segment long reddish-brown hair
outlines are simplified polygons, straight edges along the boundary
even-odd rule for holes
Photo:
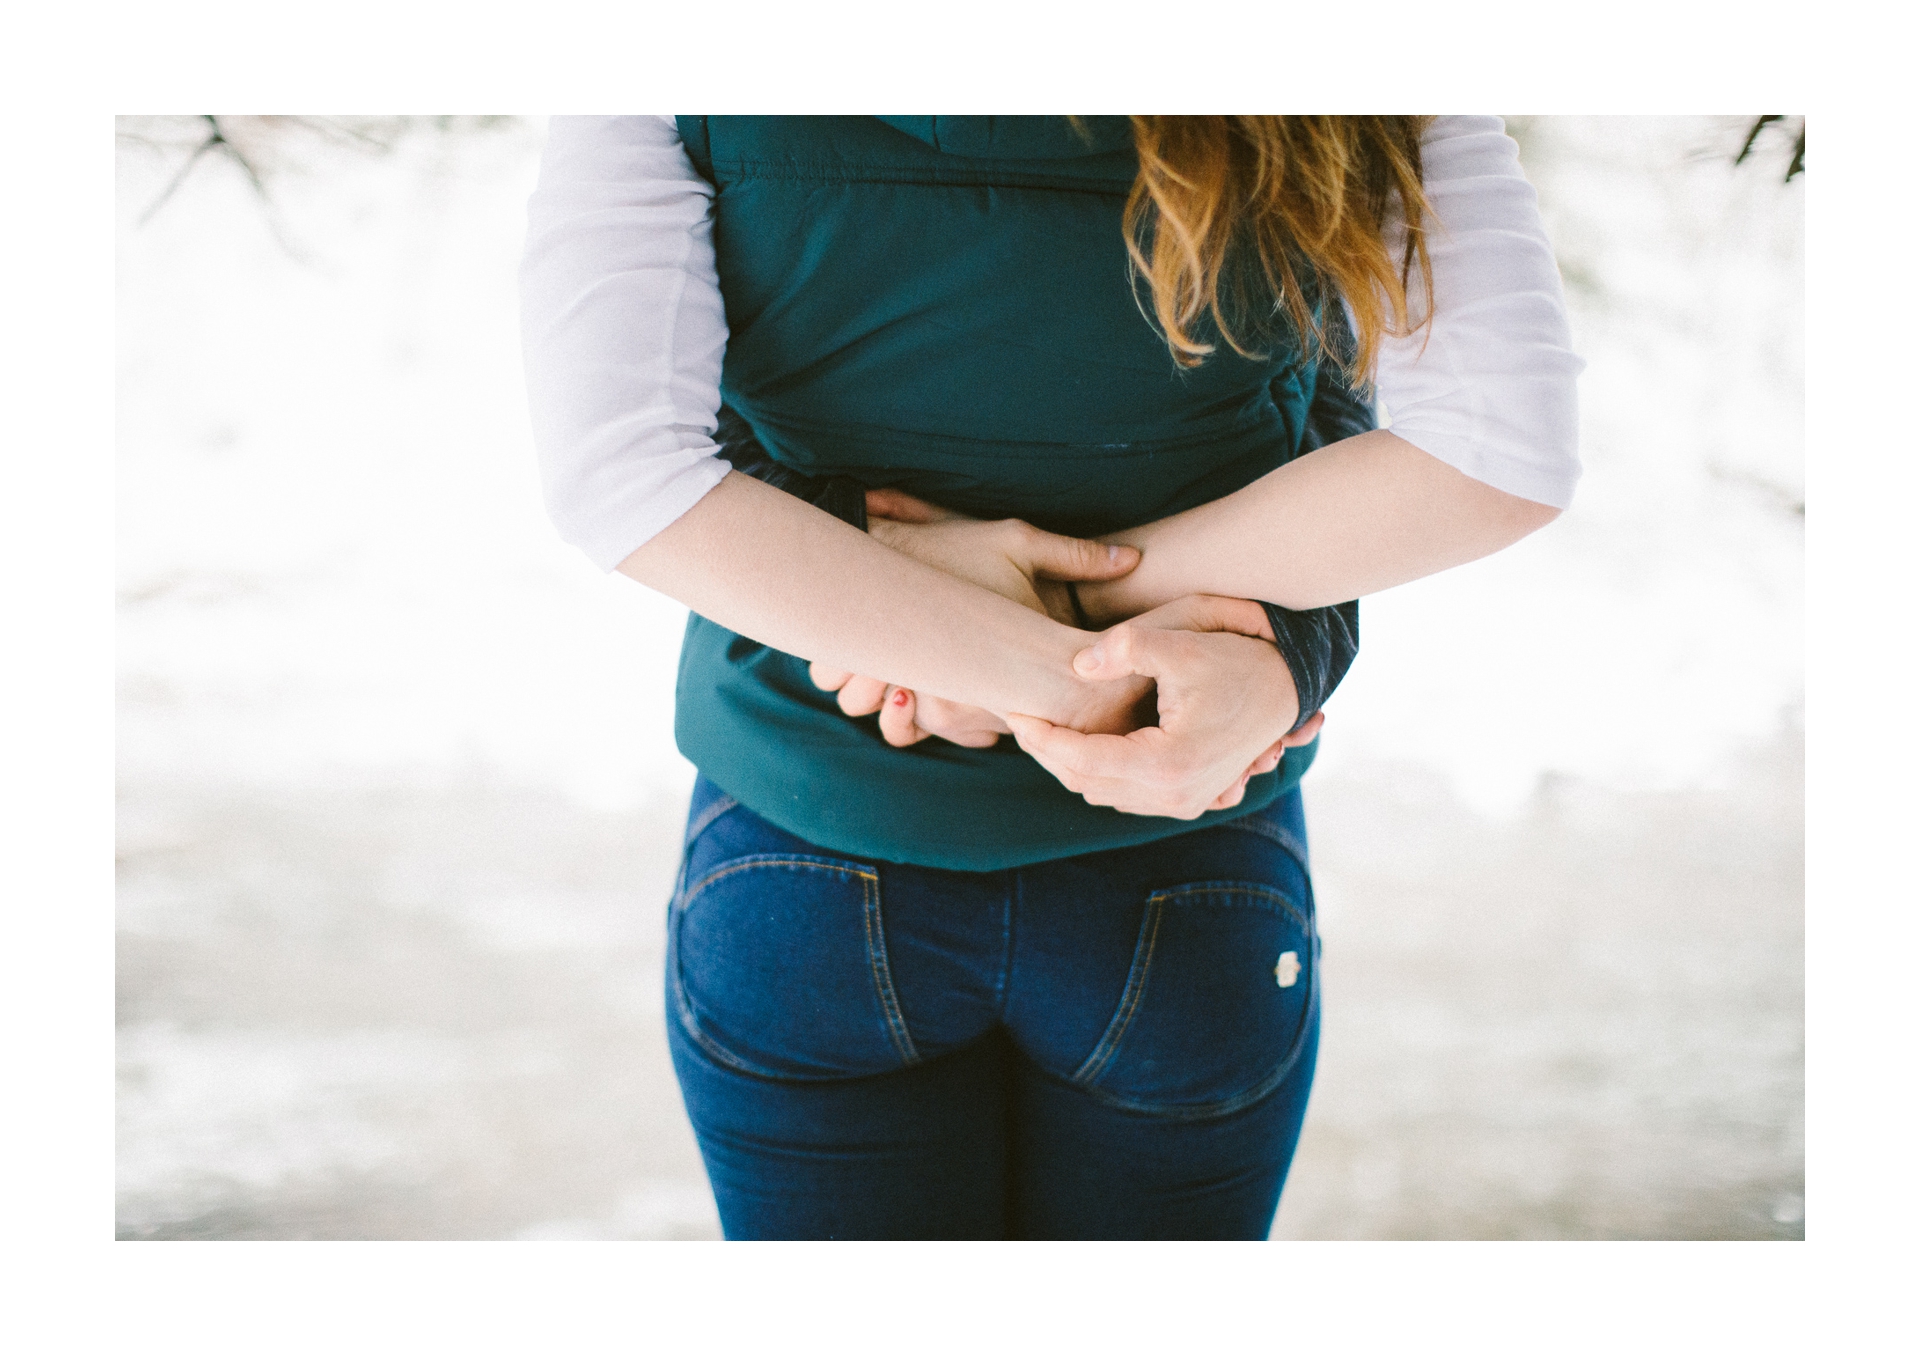
[[[1149,286],[1152,314],[1180,367],[1194,367],[1216,348],[1199,330],[1204,316],[1222,341],[1250,358],[1283,310],[1300,339],[1343,367],[1356,382],[1369,372],[1383,334],[1408,335],[1432,315],[1425,230],[1432,216],[1422,186],[1420,136],[1429,118],[1408,116],[1137,116],[1130,119],[1140,168],[1125,207],[1124,226],[1133,269]],[[1315,314],[1318,303],[1336,304],[1341,296],[1352,310],[1356,331],[1350,352],[1337,352]],[[1400,258],[1391,258],[1385,230],[1395,207],[1406,231]],[[1417,263],[1420,294],[1417,320],[1408,296]]]

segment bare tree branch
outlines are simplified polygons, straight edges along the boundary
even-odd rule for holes
[[[255,189],[264,200],[267,196],[264,182],[256,166],[229,138],[217,115],[199,115],[208,126],[208,134],[193,150],[159,196],[137,220],[140,225],[146,225],[173,195],[203,156],[211,152],[223,153],[243,170]]]
[[[200,115],[213,125],[214,131],[194,149],[183,164],[156,199],[138,219],[138,224],[145,225],[173,195],[203,155],[219,144],[217,123],[211,115]]]
[[[1735,166],[1743,164],[1753,153],[1764,130],[1771,125],[1785,122],[1785,115],[1761,115],[1751,124],[1743,144],[1733,160]],[[1796,176],[1804,173],[1805,145],[1805,117],[1799,119],[1799,125],[1794,143],[1792,156],[1783,181],[1790,184]]]
[[[1770,124],[1781,120],[1782,115],[1762,115],[1752,125],[1740,150],[1733,160],[1736,166],[1744,163],[1751,153],[1763,129]]]

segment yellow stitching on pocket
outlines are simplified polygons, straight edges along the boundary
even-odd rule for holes
[[[878,877],[864,877],[863,894],[863,919],[870,964],[876,991],[894,1044],[905,1066],[911,1067],[921,1062],[906,1024],[893,983],[885,945]]]
[[[801,857],[757,857],[732,861],[714,870],[700,880],[687,894],[681,907],[686,908],[710,885],[736,871],[764,867],[797,867],[833,871],[856,876],[877,886],[878,878],[876,873],[861,868]]]
[[[1100,1041],[1071,1079],[1076,1084],[1087,1085],[1097,1078],[1111,1061],[1136,1013],[1143,996],[1163,913],[1162,896],[1155,894],[1147,900],[1147,917],[1143,921],[1144,940],[1137,945],[1135,959],[1129,970],[1128,980],[1119,1007]]]
[[[1315,929],[1308,912],[1296,901],[1285,893],[1268,887],[1223,882],[1193,885],[1155,893],[1153,898],[1163,900],[1179,899],[1195,895],[1206,896],[1221,895],[1228,896],[1241,895],[1264,899],[1277,906],[1310,935],[1314,935]]]
[[[876,871],[854,865],[799,856],[761,855],[734,859],[712,870],[689,891],[676,915],[670,940],[669,981],[674,1010],[683,1030],[710,1057],[730,1067],[760,1077],[784,1078],[830,1076],[787,1073],[758,1063],[728,1048],[710,1032],[697,1014],[686,982],[680,932],[686,923],[690,906],[710,887],[739,872],[765,868],[817,870],[860,880],[870,965],[874,957],[871,916],[878,897],[879,877]],[[908,1065],[921,1060],[905,1032],[904,1020],[893,998],[889,971],[885,988],[879,995],[888,1026],[889,1046]]]
[[[1230,1113],[1264,1097],[1282,1082],[1297,1062],[1320,1005],[1318,965],[1302,964],[1303,977],[1307,980],[1304,1008],[1291,1045],[1278,1066],[1251,1086],[1225,1098],[1199,1103],[1162,1103],[1113,1092],[1098,1085],[1096,1080],[1108,1072],[1118,1055],[1144,997],[1147,969],[1138,956],[1129,976],[1129,990],[1122,1004],[1124,1019],[1118,1013],[1090,1059],[1072,1078],[1087,1094],[1106,1104],[1160,1118],[1185,1120],[1209,1118]],[[1240,881],[1202,882],[1153,893],[1148,904],[1160,910],[1153,919],[1154,941],[1166,916],[1164,906],[1169,901],[1200,897],[1236,897],[1274,910],[1305,932],[1311,947],[1317,935],[1310,918],[1285,892]],[[1152,952],[1150,940],[1144,959],[1150,961]],[[1137,973],[1140,982],[1136,990],[1132,982]]]

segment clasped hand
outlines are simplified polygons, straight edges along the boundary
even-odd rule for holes
[[[1079,731],[1027,715],[1011,714],[1006,718],[1019,745],[1066,786],[1092,803],[1136,814],[1192,819],[1209,810],[1228,808],[1242,801],[1249,778],[1276,768],[1286,748],[1311,741],[1325,720],[1319,711],[1293,732],[1299,702],[1292,677],[1274,645],[1263,608],[1249,600],[1192,594],[1111,628],[1073,658],[1075,673],[1090,682],[1137,674],[1154,679],[1157,721],[1123,734]]]
[[[1002,720],[991,712],[814,663],[810,671],[816,686],[836,692],[841,710],[854,717],[879,712],[882,736],[898,747],[936,736],[969,747],[987,747],[1007,733],[1065,785],[1091,802],[1130,813],[1187,819],[1241,802],[1248,780],[1277,766],[1285,748],[1312,740],[1324,718],[1319,713],[1295,732],[1298,700],[1292,678],[1277,650],[1263,608],[1246,600],[1194,594],[1143,614],[1096,637],[1074,657],[1075,674],[1100,693],[1070,727],[1015,713]],[[1015,520],[985,522],[964,517],[896,491],[873,491],[868,495],[869,531],[884,544],[1073,626],[1065,583],[1122,577],[1139,562],[1137,550],[1048,533]]]

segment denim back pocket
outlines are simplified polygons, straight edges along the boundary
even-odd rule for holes
[[[1100,1040],[1072,1079],[1102,1101],[1132,1110],[1182,1119],[1224,1115],[1258,1100],[1282,1081],[1302,1053],[1317,1003],[1317,950],[1310,910],[1271,886],[1210,880],[1154,891],[1147,903],[1122,997]]]
[[[770,1077],[817,1079],[871,1075],[919,1062],[900,1010],[887,961],[877,870],[862,862],[789,852],[765,852],[735,857],[708,867],[676,896],[670,913],[668,975],[674,1009],[689,1035],[713,1058],[740,1071]]]

